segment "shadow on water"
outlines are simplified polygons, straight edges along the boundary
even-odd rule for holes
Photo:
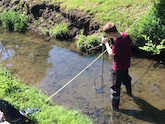
[[[141,123],[146,124],[164,124],[165,122],[165,111],[164,109],[160,110],[153,106],[143,99],[139,97],[133,96],[133,97],[128,99],[133,102],[138,106],[134,108],[136,109],[128,109],[120,108],[118,112],[112,111],[111,110],[110,105],[105,105],[103,110],[104,122],[103,120],[102,124],[128,124],[130,123],[137,124]],[[129,102],[130,106],[132,105]],[[137,108],[138,107],[140,108]]]
[[[156,63],[154,65],[155,69],[156,67],[160,67],[160,66],[164,68],[165,68],[165,56],[164,58],[165,54],[165,53],[163,53],[160,55],[152,55],[152,53],[147,53],[141,50],[133,49],[132,50],[132,56],[136,58],[146,59],[150,60],[154,60]]]
[[[163,110],[160,110],[153,106],[143,99],[139,97],[133,96],[133,101],[139,106],[141,110],[132,110],[134,109],[129,110],[125,109],[122,109],[119,111],[129,116],[132,116],[137,119],[151,123],[162,124],[164,124],[165,122],[165,112],[164,108]],[[147,118],[148,116],[152,118]]]

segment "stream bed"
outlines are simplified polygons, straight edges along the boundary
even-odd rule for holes
[[[133,53],[131,59],[131,66],[129,72],[132,79],[133,98],[126,95],[124,86],[122,86],[121,98],[119,107],[120,111],[113,114],[110,109],[111,102],[110,99],[110,91],[111,79],[110,72],[112,65],[112,58],[108,57],[107,53],[105,53],[103,61],[103,56],[85,70],[68,85],[56,95],[52,99],[55,105],[61,105],[67,108],[72,109],[78,109],[85,114],[94,119],[97,124],[107,124],[111,123],[112,118],[114,123],[126,124],[142,124],[165,123],[165,77],[164,75],[165,71],[165,67],[164,60],[153,59],[149,58],[144,55],[140,53]],[[94,56],[84,55],[75,52],[75,46],[74,41],[60,41],[56,39],[42,38],[40,35],[30,34],[29,33],[23,34],[11,32],[7,32],[2,30],[0,32],[0,64],[5,65],[11,72],[22,80],[27,84],[36,87],[43,92],[48,94],[50,96],[71,80],[86,67],[97,58],[100,53]],[[103,70],[103,78],[104,88],[102,93],[96,91],[93,87],[94,83],[99,89],[101,86],[101,82],[102,68]],[[103,69],[102,66],[102,61],[103,63]]]

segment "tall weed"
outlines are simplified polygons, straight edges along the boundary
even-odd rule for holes
[[[61,23],[59,24],[55,24],[54,29],[53,27],[50,31],[50,35],[53,37],[60,38],[64,38],[66,36],[68,28],[67,29],[67,24],[65,23]]]
[[[86,52],[90,49],[94,47],[99,45],[101,43],[101,39],[99,38],[97,37],[99,36],[94,35],[86,36],[81,33],[81,34],[78,39],[77,41],[76,39],[77,48],[81,51]]]
[[[12,31],[19,31],[24,32],[26,30],[27,24],[27,19],[25,15],[22,15],[12,10],[8,10],[10,11],[4,12],[1,14],[0,15],[0,20],[1,26],[5,27],[7,30]]]
[[[144,37],[143,35],[144,39],[148,42],[145,42],[145,46],[141,47],[138,47],[141,49],[148,52],[152,52],[153,55],[160,54],[160,53],[164,48],[165,50],[165,39],[162,40],[159,45],[154,44],[152,40],[150,40],[150,38],[144,35]]]

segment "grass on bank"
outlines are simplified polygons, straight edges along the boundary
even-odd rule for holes
[[[61,8],[66,10],[68,11],[72,9],[78,9],[84,11],[89,14],[91,14],[94,16],[95,22],[96,20],[99,24],[103,25],[109,21],[115,22],[121,32],[129,28],[138,18],[146,13],[149,9],[154,4],[155,0],[26,0],[28,2],[35,2],[35,3],[39,2],[41,3],[45,1],[47,2],[51,2],[55,4],[59,4]],[[22,1],[23,3],[24,0],[19,0],[20,2]]]
[[[102,37],[98,38],[97,34],[95,34],[87,36],[83,35],[83,33],[81,33],[81,34],[77,40],[76,39],[76,44],[79,50],[83,52],[87,52],[94,53],[96,52],[96,48],[95,50],[90,50],[93,48],[100,45],[101,43],[101,38]],[[100,46],[99,48],[101,48]]]
[[[56,38],[65,38],[67,35],[68,28],[66,23],[62,22],[61,23],[57,24],[59,23],[55,23],[51,28],[52,29],[48,29],[44,27],[39,28],[41,29],[41,33],[46,36],[48,36]]]
[[[26,85],[17,78],[12,76],[12,75],[9,70],[7,70],[4,68],[0,67],[0,98],[1,98],[7,101],[11,104],[17,109],[20,110],[28,108],[26,107],[35,108],[40,108],[39,112],[35,113],[31,116],[28,117],[30,120],[36,123],[41,124],[92,124],[93,122],[87,116],[82,114],[79,110],[69,110],[63,107],[59,106],[55,106],[51,101],[45,102],[48,97],[48,96],[40,91],[33,87],[29,86]],[[16,124],[16,120],[10,120],[13,121],[12,124]]]
[[[109,21],[115,22],[121,32],[125,30],[136,20],[142,15],[144,15],[153,4],[153,0],[51,0],[51,1],[56,3],[59,2],[61,6],[61,7],[67,10],[74,9],[79,9],[84,11],[88,13],[89,14],[93,14],[96,21],[103,25]],[[47,1],[49,0],[44,0]]]
[[[3,27],[10,31],[16,31],[25,32],[27,27],[27,19],[26,15],[21,14],[12,10],[9,10],[9,11],[1,13],[0,16],[0,28],[1,26]]]
[[[51,30],[50,31],[50,36],[57,38],[62,38],[66,36],[68,28],[67,29],[67,24],[63,22],[59,23],[61,24],[55,24]]]

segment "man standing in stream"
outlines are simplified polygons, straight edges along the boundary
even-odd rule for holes
[[[103,27],[103,31],[106,35],[107,37],[103,37],[101,41],[105,44],[108,54],[113,57],[112,77],[111,96],[112,101],[112,105],[111,107],[113,111],[118,111],[120,99],[120,96],[121,84],[124,84],[126,88],[127,92],[128,95],[132,96],[131,79],[131,78],[129,75],[128,70],[130,66],[131,48],[131,40],[129,36],[126,32],[118,32],[118,31],[114,23],[113,22],[109,22]],[[108,37],[111,38],[113,40],[112,47],[110,45],[108,41]]]

